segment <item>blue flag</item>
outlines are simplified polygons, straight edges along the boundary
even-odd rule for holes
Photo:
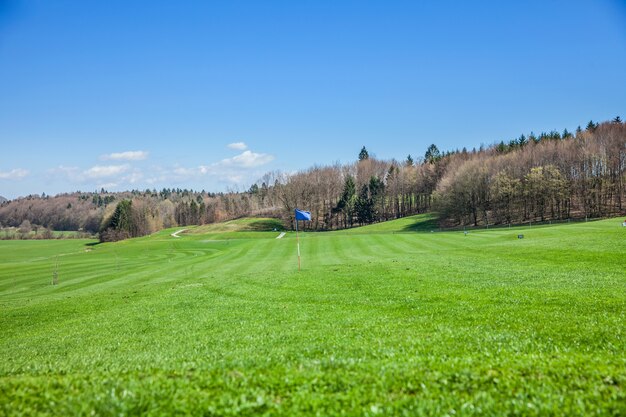
[[[311,221],[311,214],[309,211],[305,211],[297,209],[295,209],[295,219],[298,220]]]

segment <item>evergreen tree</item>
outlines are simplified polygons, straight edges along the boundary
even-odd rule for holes
[[[554,130],[548,133],[548,135],[549,139],[554,140],[560,140],[561,138],[561,137],[560,133]]]
[[[409,166],[413,166],[414,162],[414,161],[411,155],[409,154],[407,157],[406,161],[406,165]]]
[[[384,184],[377,176],[372,176],[368,184],[364,184],[361,188],[359,195],[355,202],[355,212],[357,220],[360,224],[369,224],[379,217],[379,211],[377,210],[377,206],[384,196]]]
[[[372,206],[371,201],[368,190],[368,185],[364,184],[361,188],[359,195],[355,202],[355,213],[359,224],[364,224],[371,223],[372,213]]]
[[[439,150],[435,144],[431,144],[427,149],[424,159],[429,163],[433,163],[437,161],[441,158],[441,154]]]
[[[384,199],[385,195],[385,185],[383,181],[379,178],[375,176],[371,176],[369,184],[370,198],[372,202],[372,221],[379,217],[380,213],[378,207]]]
[[[117,241],[135,236],[136,227],[133,223],[132,202],[131,200],[121,200],[118,204],[110,219],[106,222],[100,232],[100,241]]]
[[[132,200],[123,200],[119,202],[111,218],[108,226],[113,229],[116,230],[126,231],[130,233],[132,230]]]
[[[189,213],[190,223],[195,225],[199,224],[199,209],[198,205],[195,200],[191,200],[189,207]]]
[[[619,117],[621,116],[616,116],[612,121],[612,123],[617,124],[621,124],[622,122],[621,118]]]
[[[356,185],[352,176],[348,175],[346,179],[344,184],[344,188],[341,196],[336,207],[332,210],[335,212],[340,212],[344,214],[344,218],[345,226],[352,226],[354,210],[356,199]]]
[[[203,224],[205,223],[206,215],[206,206],[203,200],[202,202],[200,202],[198,210],[198,224]]]
[[[363,146],[358,156],[359,161],[361,161],[369,159],[369,155],[367,150],[365,146]]]
[[[596,131],[595,130],[598,126],[599,125],[595,123],[591,120],[590,120],[586,127],[586,130],[592,132]]]

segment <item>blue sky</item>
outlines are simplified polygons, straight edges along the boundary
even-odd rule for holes
[[[268,170],[294,171],[318,164],[353,161],[364,144],[376,157],[403,159],[409,154],[421,157],[431,142],[443,149],[470,148],[516,137],[523,133],[575,128],[591,119],[598,121],[626,115],[626,5],[624,1],[430,2],[408,1],[202,1],[168,2],[0,0],[0,195],[12,198],[23,195],[100,189],[117,190],[174,187],[212,190],[246,189]]]

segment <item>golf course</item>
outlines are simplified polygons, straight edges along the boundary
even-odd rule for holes
[[[541,226],[464,231],[439,231],[431,215],[424,214],[342,231],[299,233],[302,269],[298,270],[295,232],[283,230],[281,223],[272,219],[246,218],[218,224],[172,228],[143,237],[111,243],[80,239],[0,241],[0,415],[198,415],[321,415],[456,415],[564,415],[575,416],[626,415],[626,229],[618,219]]]

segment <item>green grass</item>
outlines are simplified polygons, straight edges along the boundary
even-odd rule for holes
[[[241,226],[260,219],[238,221],[239,226],[194,227],[176,238],[169,235],[179,228],[124,242],[93,245],[89,240],[0,241],[0,415],[319,415],[626,415],[626,229],[616,220],[528,229],[504,229],[472,232],[406,233],[411,230],[430,230],[431,217],[419,216],[342,232],[300,233],[303,271],[297,272],[295,234],[289,233],[281,240],[269,227]],[[59,286],[49,285],[58,259]]]
[[[428,232],[441,230],[439,228],[437,217],[432,213],[427,213],[423,214],[403,218],[392,221],[383,222],[344,230],[337,232],[343,234],[356,234],[389,233],[414,232]]]

